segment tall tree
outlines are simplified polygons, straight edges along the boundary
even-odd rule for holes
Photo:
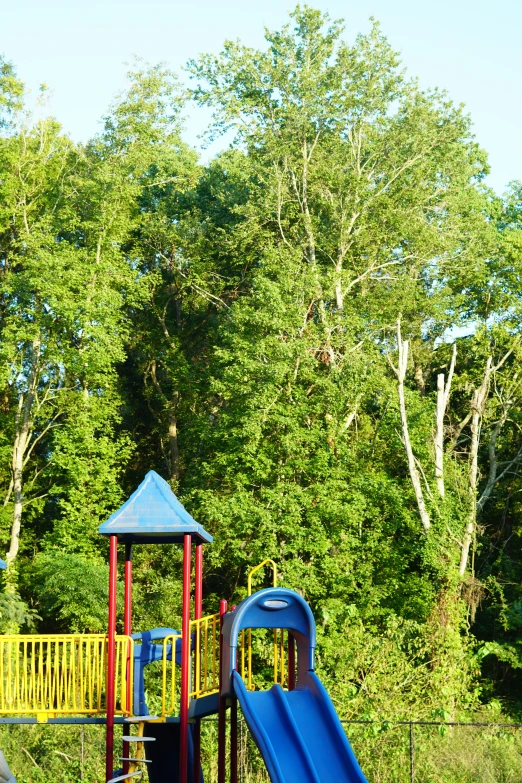
[[[76,162],[73,147],[53,121],[43,121],[32,127],[21,126],[19,131],[1,142],[3,221],[0,240],[2,260],[1,292],[2,298],[1,342],[3,374],[2,383],[8,410],[7,424],[11,445],[10,481],[5,489],[4,506],[12,505],[12,520],[7,561],[9,570],[18,554],[24,499],[24,470],[30,475],[29,486],[36,486],[41,466],[35,461],[40,443],[57,423],[60,413],[58,397],[64,386],[64,368],[67,363],[67,347],[64,313],[71,305],[71,293],[65,276],[74,251],[57,241],[62,210],[67,211],[66,181]]]
[[[0,130],[4,131],[8,129],[16,114],[22,108],[24,89],[22,82],[18,79],[13,65],[0,54]]]
[[[129,262],[124,249],[139,213],[138,197],[146,185],[159,126],[158,111],[171,103],[175,111],[180,104],[161,68],[133,72],[129,89],[115,104],[105,122],[104,132],[84,149],[75,148],[53,120],[44,120],[34,125],[21,124],[19,131],[6,139],[2,149],[4,221],[1,237],[3,261],[2,294],[2,348],[5,371],[6,425],[11,441],[11,477],[5,489],[4,506],[12,511],[8,565],[9,573],[18,554],[23,510],[31,502],[46,498],[58,519],[51,540],[61,544],[92,538],[100,517],[109,512],[120,497],[117,482],[118,471],[128,458],[130,444],[124,435],[118,440],[112,434],[119,419],[116,364],[123,360],[126,335],[126,310],[140,301],[140,288],[137,271]],[[40,536],[45,530],[45,515],[40,524]],[[93,510],[85,520],[86,509]]]
[[[242,208],[257,255],[242,296],[232,307],[217,336],[211,388],[215,399],[200,462],[208,489],[201,486],[201,476],[192,480],[194,495],[225,542],[215,550],[216,557],[239,574],[247,559],[269,553],[284,563],[285,576],[328,616],[326,633],[348,621],[348,607],[354,603],[368,623],[379,623],[390,613],[442,622],[447,585],[456,583],[460,553],[454,539],[464,535],[467,511],[458,502],[464,466],[456,465],[447,476],[443,514],[434,470],[427,477],[421,466],[434,463],[436,376],[452,364],[445,340],[448,330],[467,323],[478,315],[496,241],[489,196],[481,184],[487,170],[486,157],[472,138],[469,117],[438,91],[423,91],[401,71],[399,59],[375,24],[351,46],[342,39],[342,25],[308,6],[298,7],[282,31],[266,33],[267,49],[261,52],[227,41],[220,56],[203,56],[190,64],[196,100],[214,110],[213,134],[233,127],[251,180],[251,201]],[[394,348],[397,318],[408,346],[398,366],[401,401],[397,397],[394,374],[386,364],[385,353]],[[437,658],[453,635],[458,660],[458,621],[438,634]]]

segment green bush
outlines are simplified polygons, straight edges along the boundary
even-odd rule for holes
[[[28,570],[25,579],[37,601],[37,605],[46,629],[55,632],[82,633],[104,633],[107,629],[107,612],[109,569],[107,564],[100,560],[78,554],[69,554],[57,551],[47,551],[37,555],[32,565]],[[119,601],[122,602],[122,585],[119,584]]]

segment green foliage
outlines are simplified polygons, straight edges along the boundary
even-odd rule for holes
[[[0,633],[11,633],[13,629],[23,628],[26,632],[35,630],[37,622],[42,619],[33,608],[30,608],[21,598],[18,594],[13,593],[4,592],[0,594]]]
[[[360,730],[360,752],[372,780],[399,780],[408,742],[389,728],[393,719],[469,717],[481,702],[519,714],[522,585],[520,484],[522,405],[520,321],[522,245],[522,186],[515,182],[501,199],[484,186],[488,158],[473,137],[471,119],[441,91],[422,90],[406,73],[378,24],[349,43],[341,23],[308,6],[297,6],[281,31],[266,31],[266,46],[256,50],[228,40],[220,54],[203,55],[189,64],[190,91],[163,67],[134,63],[127,87],[108,110],[100,135],[77,146],[50,117],[37,123],[22,111],[23,90],[11,65],[0,60],[0,454],[0,538],[10,552],[9,589],[0,606],[4,628],[25,627],[42,616],[41,629],[102,632],[106,624],[106,545],[96,530],[153,467],[165,477],[193,515],[216,537],[205,556],[205,609],[215,613],[219,597],[235,603],[245,595],[247,569],[267,556],[277,560],[282,583],[303,593],[318,619],[318,666],[343,716],[377,719],[380,727]],[[159,545],[135,551],[135,628],[180,624],[180,551]],[[467,757],[463,741],[449,731],[425,740],[424,780],[480,780],[480,765]],[[187,96],[212,109],[211,137],[233,128],[235,142],[204,166],[182,139],[182,116]],[[479,743],[483,767],[511,781],[515,747],[489,736]],[[36,780],[41,766],[33,734],[27,733],[29,756],[16,762],[20,779]],[[403,380],[398,379],[399,319],[409,358]],[[255,659],[267,673],[269,645],[260,640]],[[422,528],[416,474],[431,525]],[[434,771],[436,755],[450,759],[444,779]],[[441,380],[449,385],[450,366],[454,371],[441,420]],[[57,777],[53,747],[41,764]],[[75,759],[66,775],[79,774]]]
[[[34,726],[3,726],[0,733],[0,744],[11,769],[18,783],[43,783],[49,780],[59,780],[65,783],[76,783],[81,780],[101,780],[104,773],[104,729],[99,726]]]
[[[14,113],[21,109],[22,105],[24,88],[23,85],[17,77],[13,65],[7,61],[0,54],[0,130],[4,130],[9,127],[10,121]]]
[[[77,554],[50,550],[39,554],[34,560],[30,572],[26,578],[46,628],[50,631],[61,633],[104,633],[107,625],[108,577],[108,565],[103,561],[90,559]],[[122,608],[122,597],[120,589],[120,608]]]

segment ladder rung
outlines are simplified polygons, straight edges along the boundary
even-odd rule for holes
[[[137,772],[130,773],[112,778],[108,783],[117,783],[118,781],[122,781],[135,777],[139,777],[143,776],[141,771],[137,771]]]
[[[159,720],[158,716],[150,715],[146,715],[144,716],[137,716],[125,717],[124,720],[125,723],[134,723],[151,721],[155,721]]]
[[[154,741],[157,739],[154,737],[148,737],[142,736],[132,735],[130,736],[123,736],[122,739],[123,741],[132,742],[143,742]]]
[[[137,763],[143,763],[148,764],[153,762],[149,761],[151,760],[143,759],[120,757],[118,760],[121,761],[125,761]]]

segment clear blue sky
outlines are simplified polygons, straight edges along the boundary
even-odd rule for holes
[[[249,46],[262,46],[264,26],[277,30],[295,4],[292,0],[203,0],[188,2],[177,0],[94,0],[0,0],[0,51],[16,65],[19,75],[34,92],[43,81],[53,90],[52,111],[75,140],[85,140],[99,129],[98,122],[116,92],[124,85],[125,63],[135,54],[152,63],[162,61],[178,72],[185,61],[201,52],[218,52],[225,38],[239,38]],[[346,20],[346,37],[352,41],[357,32],[368,30],[370,15],[379,19],[392,45],[402,54],[403,62],[411,74],[419,77],[422,86],[446,88],[454,101],[465,103],[473,119],[478,142],[488,150],[492,171],[489,182],[500,193],[511,179],[522,179],[522,40],[522,0],[430,0],[351,0],[316,0],[310,4]],[[206,117],[192,109],[185,136],[194,145]]]

